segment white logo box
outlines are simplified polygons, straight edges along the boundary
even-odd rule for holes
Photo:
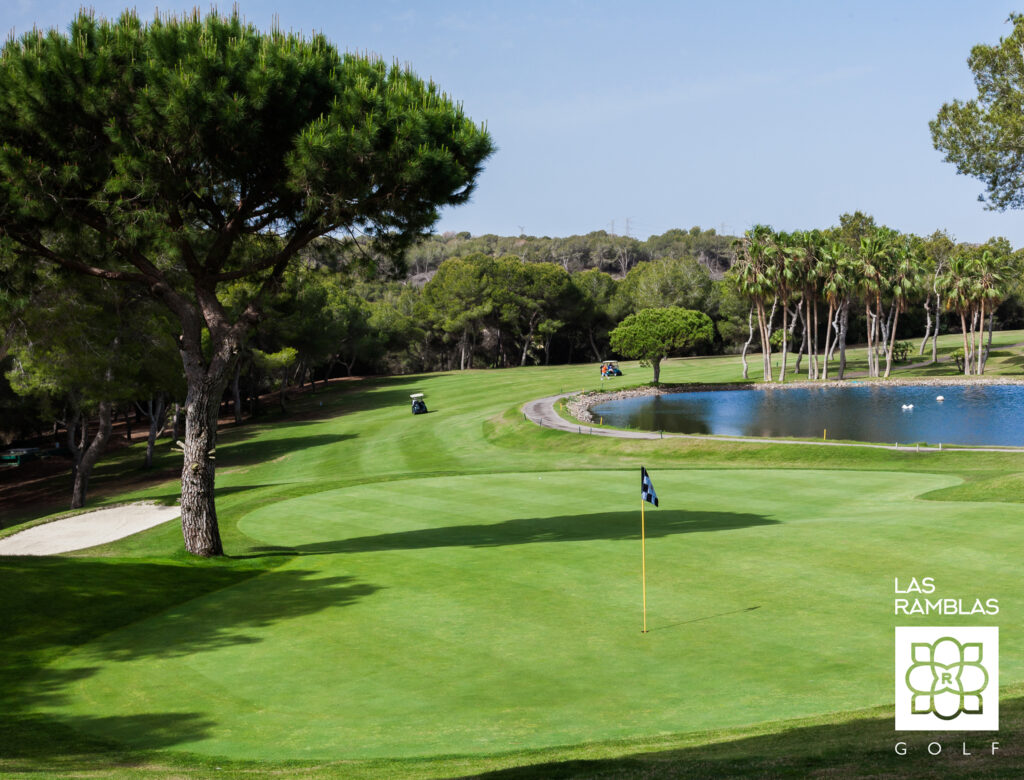
[[[914,627],[895,628],[895,731],[998,731],[999,654],[998,627]]]

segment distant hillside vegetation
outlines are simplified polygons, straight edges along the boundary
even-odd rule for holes
[[[689,230],[673,229],[642,241],[632,237],[609,234],[603,230],[568,237],[502,236],[491,234],[473,236],[468,232],[449,232],[429,236],[405,252],[404,265],[388,261],[378,256],[371,258],[378,267],[393,266],[397,276],[406,278],[419,287],[425,284],[444,260],[478,254],[494,257],[517,256],[528,262],[551,262],[562,266],[566,271],[577,272],[596,268],[621,280],[638,263],[664,258],[696,260],[706,268],[713,279],[720,279],[736,260],[732,245],[736,237],[717,234],[714,229],[703,230],[695,226]],[[343,256],[352,256],[326,240],[313,253],[322,264],[336,269]]]

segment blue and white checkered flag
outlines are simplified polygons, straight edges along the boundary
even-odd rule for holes
[[[644,467],[641,467],[642,476],[641,491],[642,500],[651,503],[657,508],[659,502],[649,475],[646,471]]]

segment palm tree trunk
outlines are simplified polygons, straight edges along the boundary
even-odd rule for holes
[[[743,376],[744,380],[748,380],[748,365],[746,357],[749,347],[753,339],[754,334],[753,329],[753,322],[754,306],[751,306],[748,312],[748,338],[744,344],[741,353],[741,357],[743,368]]]
[[[872,313],[870,304],[866,304],[866,327],[868,335],[867,338],[867,349],[868,371],[869,376],[874,376],[873,361],[874,350],[873,341],[874,331],[876,319]]]
[[[814,379],[818,379],[819,375],[818,338],[818,330],[819,326],[818,317],[818,299],[815,297],[812,304],[813,320],[813,325],[811,331],[811,353],[814,364]]]
[[[801,343],[796,356],[796,361],[794,365],[794,374],[799,375],[801,365],[807,343],[807,334],[806,323],[803,322],[803,306],[802,303],[796,306],[794,314],[792,314],[792,320],[790,328],[790,340],[794,339],[796,325],[799,320],[802,327],[802,334]]]
[[[895,311],[891,329],[891,334],[887,350],[886,361],[886,369],[884,377],[889,378],[891,371],[894,347],[896,335],[899,313],[899,308],[894,301],[894,307]]]
[[[981,376],[983,369],[982,349],[983,343],[983,335],[985,315],[985,302],[983,298],[980,304],[980,312],[978,332],[978,340],[976,350],[976,356],[977,374]]]
[[[919,355],[923,355],[925,346],[931,333],[932,321],[930,303],[931,299],[931,295],[928,295],[924,303],[924,308],[926,315],[926,330],[919,349]]]
[[[830,300],[829,305],[829,311],[826,321],[829,325],[826,330],[825,336],[824,353],[824,359],[822,369],[822,379],[827,381],[828,377],[829,356],[832,331],[831,325],[833,316],[834,302]]]
[[[985,365],[986,367],[988,357],[991,351],[993,332],[993,325],[995,308],[989,313],[988,336],[987,343],[984,354],[981,373],[984,373]]]
[[[849,312],[850,300],[848,298],[844,300],[842,307],[842,314],[840,320],[839,341],[840,347],[840,361],[838,371],[838,379],[843,381],[846,367],[846,351],[849,320]]]
[[[766,332],[765,345],[766,343],[765,357],[767,372],[767,381],[774,382],[775,378],[771,363],[771,338],[774,328],[774,316],[778,302],[778,298],[776,295],[773,299],[772,308],[766,319]]]
[[[962,334],[964,354],[964,374],[968,376],[971,372],[971,364],[968,345],[967,324],[964,311],[961,309],[960,314],[962,329]]]
[[[782,358],[779,382],[785,384],[787,364],[787,347],[788,349],[787,338],[788,334],[787,329],[787,321],[788,307],[784,303],[782,311]]]

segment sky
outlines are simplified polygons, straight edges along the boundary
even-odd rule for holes
[[[258,27],[322,32],[341,50],[368,52],[407,64],[461,103],[472,120],[486,124],[498,148],[480,177],[471,203],[443,211],[437,231],[562,236],[600,230],[644,238],[674,228],[703,227],[735,235],[760,222],[786,231],[836,225],[840,214],[860,209],[893,228],[922,235],[943,228],[960,241],[980,242],[998,234],[1024,246],[1024,213],[986,211],[977,199],[984,185],[959,174],[932,146],[928,124],[944,102],[977,94],[966,61],[972,45],[996,42],[1011,31],[1006,19],[1016,6],[999,0],[855,1],[576,2],[568,0],[499,2],[303,1],[238,0],[241,15]],[[36,27],[65,29],[81,4],[62,0],[5,0],[0,11],[0,28],[18,35]],[[106,17],[134,6],[142,17],[193,8],[192,2],[129,3],[95,0],[89,5]]]

